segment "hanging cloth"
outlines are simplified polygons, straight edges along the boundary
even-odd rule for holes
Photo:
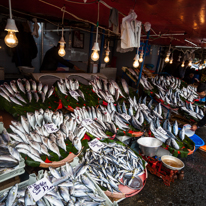
[[[141,22],[136,20],[137,16],[135,12],[132,10],[129,15],[125,17],[122,19],[121,32],[121,48],[125,49],[135,47],[140,47],[140,43],[141,29]]]
[[[110,28],[113,24],[113,32],[117,34],[119,34],[119,14],[117,9],[113,8],[110,10],[109,25]]]
[[[37,39],[39,36],[39,32],[38,34],[39,26],[37,22],[37,20],[38,19],[34,18],[31,20],[34,22],[32,35],[36,37]]]

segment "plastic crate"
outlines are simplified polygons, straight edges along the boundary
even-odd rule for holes
[[[0,183],[12,178],[20,175],[24,173],[25,172],[24,167],[25,167],[25,163],[23,158],[22,157],[18,166],[16,166],[18,167],[12,170],[7,173],[0,175]]]
[[[23,189],[32,184],[36,182],[37,178],[35,174],[33,173],[29,175],[29,179],[25,181],[18,184],[19,186],[18,187],[19,189]],[[1,191],[0,192],[0,196],[5,192],[11,189],[13,186],[10,187]]]
[[[112,203],[112,202],[105,194],[97,184],[91,179],[87,173],[84,173],[93,183],[97,189],[98,193],[99,196],[103,197],[106,201],[104,205],[107,206],[117,206],[119,205],[115,202]],[[43,177],[44,171],[45,170],[40,170],[38,173],[38,180],[39,180]],[[54,205],[52,204],[51,204],[44,198],[43,198],[47,205],[52,206]],[[61,169],[59,168],[55,168],[59,171]],[[66,167],[66,165],[65,165],[61,167]],[[48,172],[49,175],[52,173]]]

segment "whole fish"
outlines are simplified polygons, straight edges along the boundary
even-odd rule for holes
[[[48,89],[48,85],[44,85],[43,90],[43,92],[46,96]],[[49,96],[49,92],[48,95]],[[52,85],[52,87],[53,87],[53,86]],[[49,98],[50,97],[48,97],[48,98]]]
[[[18,189],[18,184],[16,184],[10,189],[6,202],[6,206],[12,206],[16,198]]]
[[[17,94],[18,90],[14,81],[12,81],[11,80],[10,85],[13,90],[15,94],[16,92]]]
[[[26,90],[27,92],[31,91],[31,88],[30,83],[27,79],[26,82]]]
[[[14,95],[14,93],[12,89],[8,84],[7,82],[4,82],[4,85],[5,87],[11,95]]]
[[[23,106],[17,99],[12,96],[9,96],[10,100],[16,104],[22,106]]]
[[[10,96],[10,94],[7,90],[2,84],[0,87],[0,88],[3,92],[3,93],[7,95],[5,96]]]
[[[54,92],[54,87],[53,86],[49,89],[49,91],[48,91],[48,96],[47,96],[49,98],[53,93]],[[46,93],[44,92],[44,93]],[[44,91],[44,90],[43,90]]]
[[[178,133],[178,124],[176,120],[175,121],[175,122],[173,126],[173,132],[175,135],[176,137]]]
[[[32,95],[30,91],[27,91],[27,97],[29,101],[30,104],[32,100]]]
[[[121,79],[121,82],[124,90],[127,95],[129,95],[129,91],[127,83],[125,79]]]
[[[7,101],[11,102],[11,101],[7,95],[5,93],[1,92],[0,91],[0,96],[1,96],[7,100]]]
[[[33,91],[37,91],[37,85],[35,81],[32,81],[32,89]]]
[[[38,86],[38,91],[40,92],[42,89],[43,85],[41,81],[39,81]]]
[[[24,99],[19,93],[15,93],[15,97],[20,100],[20,101],[25,103],[26,105],[27,103]]]
[[[39,101],[39,97],[36,91],[34,93],[33,91],[34,97],[37,103]]]
[[[21,80],[22,79],[18,79],[17,82],[17,84],[20,90],[25,94],[26,94],[26,92]]]
[[[35,130],[36,122],[35,116],[34,113],[32,113],[28,112],[27,114],[27,118],[29,122],[29,123],[33,129],[34,130]]]

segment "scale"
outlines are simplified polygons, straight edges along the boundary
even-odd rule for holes
[[[148,163],[146,167],[150,173],[155,175],[161,178],[166,186],[170,186],[170,183],[173,182],[178,179],[180,180],[184,179],[184,171],[182,170],[172,170],[167,168],[163,165],[162,161],[160,161],[152,157],[146,156],[145,156],[142,154],[140,154],[144,160]]]

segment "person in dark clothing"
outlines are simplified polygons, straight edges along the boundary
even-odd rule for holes
[[[198,82],[200,81],[196,78],[194,78],[195,74],[193,73],[191,73],[185,77],[184,80],[187,84],[193,84],[194,82]]]
[[[187,75],[189,71],[190,67],[188,66],[189,62],[187,59],[184,64],[184,66],[183,68],[180,64],[178,69],[179,73],[179,77],[180,79],[184,79]]]
[[[197,92],[200,98],[204,98],[206,95],[206,83],[200,83],[197,88]],[[206,123],[206,115],[196,124],[192,125],[191,130],[196,131],[199,127],[203,127]],[[206,105],[206,102],[205,103]]]
[[[70,71],[75,71],[75,65],[70,62],[69,62],[63,58],[58,55],[58,51],[60,47],[59,43],[58,45],[53,47],[47,51],[44,57],[43,62],[41,66],[40,71],[44,70],[48,70],[52,72],[52,71],[56,71],[58,66],[58,63],[60,63],[70,68]]]

